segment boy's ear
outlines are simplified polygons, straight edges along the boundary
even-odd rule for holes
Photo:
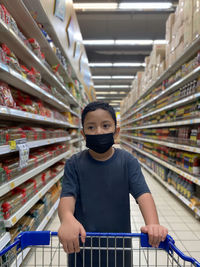
[[[83,136],[84,140],[86,140],[86,138],[83,130],[80,131],[82,136]]]
[[[117,139],[118,135],[119,137],[120,127],[116,127],[116,129],[114,135],[114,139]]]

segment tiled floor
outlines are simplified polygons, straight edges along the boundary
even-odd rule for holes
[[[160,223],[168,228],[170,234],[173,238],[177,247],[186,255],[193,257],[200,262],[200,221],[194,218],[193,214],[189,211],[170,193],[166,191],[164,187],[157,182],[150,174],[143,170],[144,175],[149,186],[155,201],[159,215]],[[131,212],[132,232],[140,232],[140,227],[144,225],[144,222],[138,206],[133,198],[131,196]],[[153,256],[153,262],[150,261],[150,265],[144,264],[144,252],[142,255],[141,264],[134,264],[134,267],[145,266],[153,266],[151,267],[159,266],[193,266],[190,264],[185,264],[181,261],[177,264],[170,263],[167,265],[167,258],[162,251],[156,256],[158,260],[157,264],[154,262],[155,256]],[[56,213],[47,226],[45,230],[57,231],[59,227],[60,223]],[[66,261],[66,258],[64,254],[60,257],[62,261]],[[139,254],[135,253],[134,260],[139,259]],[[50,266],[66,266],[66,262],[64,265],[58,265],[54,264]],[[27,263],[23,266],[32,266]],[[149,251],[150,255],[155,252]],[[58,257],[56,253],[54,259]],[[37,264],[33,266],[42,266]]]

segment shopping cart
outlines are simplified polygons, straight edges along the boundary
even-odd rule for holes
[[[165,241],[161,243],[158,249],[152,248],[148,243],[148,236],[145,234],[130,234],[100,233],[87,233],[86,242],[81,248],[82,258],[82,267],[109,267],[110,257],[113,256],[111,267],[122,267],[127,266],[126,260],[128,253],[131,259],[130,267],[136,267],[175,266],[184,267],[193,266],[200,267],[200,263],[196,260],[183,254],[175,245],[174,240],[168,235]],[[45,267],[49,266],[54,267],[68,266],[68,258],[61,245],[56,232],[44,231],[40,232],[23,232],[17,237],[14,243],[0,252],[0,267],[31,266],[41,266]],[[74,267],[78,266],[77,261],[78,254],[73,254],[74,260]],[[98,259],[98,264],[93,265],[95,252]],[[121,256],[122,263],[117,262],[119,252]],[[106,258],[106,263],[101,262],[103,253]]]

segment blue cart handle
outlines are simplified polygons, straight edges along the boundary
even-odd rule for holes
[[[17,245],[17,249],[21,249],[22,250],[27,247],[32,246],[49,245],[51,236],[58,236],[58,232],[42,231],[30,231],[26,232],[23,232],[17,236],[14,243],[7,247],[1,251],[0,252],[0,256],[2,256],[12,248]],[[136,237],[140,238],[140,245],[144,248],[151,247],[148,242],[148,235],[143,233],[105,233],[87,232],[86,235],[88,237],[128,237]],[[193,263],[196,267],[200,267],[200,263],[193,258],[185,255],[175,246],[175,242],[171,236],[167,234],[165,241],[160,243],[159,248],[164,249],[167,253],[171,254],[173,251],[184,260]]]

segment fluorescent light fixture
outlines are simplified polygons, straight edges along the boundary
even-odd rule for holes
[[[113,77],[111,76],[92,76],[92,79],[111,79]]]
[[[130,86],[128,85],[111,85],[110,88],[130,88]]]
[[[110,88],[110,85],[94,85],[94,88]]]
[[[112,67],[113,64],[111,63],[89,63],[89,66],[92,67]]]
[[[117,75],[115,76],[92,76],[92,79],[134,79],[135,77],[136,76],[128,75]]]
[[[123,9],[128,10],[126,9],[137,10],[153,10],[170,9],[172,7],[172,3],[168,2],[162,3],[164,2],[156,2],[146,3],[148,2],[128,3],[130,2],[124,3],[124,2],[119,4],[119,9]]]
[[[106,97],[98,97],[98,99],[106,99]]]
[[[112,76],[112,79],[134,79],[135,77],[135,76],[121,75],[122,76],[118,75],[119,76],[115,75],[117,76]]]
[[[153,40],[116,40],[115,43],[117,45],[151,45],[153,44]]]
[[[99,46],[106,45],[118,45],[116,46],[124,45],[128,45],[135,46],[133,45],[142,46],[148,45],[159,44],[166,43],[166,40],[119,40],[121,39],[117,40],[112,39],[108,40],[100,40],[97,39],[93,40],[83,40],[83,44],[86,45],[101,45]]]
[[[121,100],[113,100],[110,102],[115,103],[121,102]]]
[[[117,3],[77,3],[75,4],[74,2],[73,6],[75,9],[92,10],[113,10],[117,9],[118,5]]]
[[[139,63],[135,62],[135,63],[128,62],[124,63],[123,62],[119,63],[113,63],[113,67],[137,67],[144,66],[147,64],[143,63]]]
[[[114,45],[115,43],[115,41],[113,40],[83,40],[83,44],[86,45]]]
[[[142,66],[145,67],[146,65],[145,63],[131,62],[117,62],[113,63],[89,63],[89,66],[92,67],[138,67]]]
[[[166,40],[156,40],[155,39],[154,44],[167,44],[169,42]]]

